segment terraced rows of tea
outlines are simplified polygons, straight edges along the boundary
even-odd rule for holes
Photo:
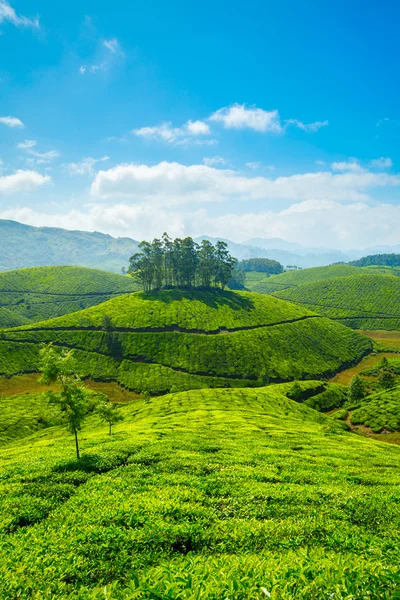
[[[335,277],[318,281],[282,291],[275,291],[274,296],[302,305],[323,315],[356,329],[383,330],[400,330],[400,278],[395,276],[376,274],[367,274],[348,277]]]
[[[400,582],[400,504],[399,447],[346,433],[340,423],[286,397],[294,384],[280,384],[257,389],[227,390],[196,390],[132,402],[121,409],[124,420],[116,426],[111,437],[96,415],[90,416],[81,433],[82,459],[75,461],[73,437],[47,411],[43,397],[31,398],[32,414],[48,413],[49,427],[29,437],[7,442],[0,450],[0,587],[3,600],[52,598],[67,600],[201,599],[205,600],[263,598],[277,600],[339,598],[397,599]],[[12,419],[27,412],[26,395],[7,399],[7,412]],[[316,405],[321,382],[300,382],[301,389],[315,394]]]
[[[138,289],[137,285],[132,278],[87,268],[64,266],[66,267],[38,267],[5,272],[0,274],[0,328],[17,326],[30,322],[35,322],[73,312],[98,304],[118,295],[132,292]]]
[[[207,387],[230,387],[259,386],[268,381],[283,381],[301,377],[307,379],[326,376],[357,361],[372,349],[371,340],[306,309],[273,297],[249,293],[224,292],[220,290],[184,292],[171,290],[152,294],[139,293],[121,296],[80,312],[39,323],[2,331],[0,342],[0,373],[9,375],[21,372],[37,370],[40,344],[52,342],[56,347],[75,348],[82,376],[117,381],[129,389],[160,394],[170,391]],[[104,330],[104,318],[109,320],[111,331]]]
[[[318,281],[335,277],[345,277],[374,272],[369,267],[358,267],[346,264],[338,264],[326,266],[309,268],[300,270],[290,270],[278,275],[273,275],[269,277],[264,276],[260,273],[253,273],[246,277],[246,287],[252,291],[259,293],[266,293],[271,294]]]

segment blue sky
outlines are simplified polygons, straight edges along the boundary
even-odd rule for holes
[[[353,248],[400,243],[400,87],[398,81],[399,50],[397,41],[400,9],[393,1],[324,3],[315,1],[248,2],[206,1],[195,3],[181,1],[136,3],[125,0],[52,2],[45,0],[0,0],[0,216],[32,224],[101,231],[140,239],[162,234],[223,236],[241,242],[253,237],[278,237],[308,245]]]

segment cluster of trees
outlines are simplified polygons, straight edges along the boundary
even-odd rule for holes
[[[249,272],[260,272],[272,275],[278,274],[282,273],[284,269],[281,263],[275,260],[266,258],[252,258],[240,261],[237,266],[237,270],[244,273]]]
[[[199,246],[190,236],[183,239],[178,238],[173,241],[165,232],[161,239],[155,239],[150,243],[143,240],[139,245],[140,252],[136,253],[130,258],[128,272],[139,280],[145,291],[157,290],[163,288],[184,287],[184,288],[220,286],[224,289],[230,279],[237,262],[230,254],[225,242],[219,241],[214,245],[207,240],[203,240]]]
[[[360,267],[367,266],[373,266],[373,265],[394,267],[395,266],[400,266],[400,254],[396,254],[384,254],[370,255],[354,261],[350,262],[351,265]]]

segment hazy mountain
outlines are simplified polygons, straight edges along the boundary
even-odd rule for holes
[[[34,227],[7,220],[0,220],[0,271],[25,267],[48,265],[74,265],[92,267],[120,273],[122,267],[127,267],[129,258],[137,249],[138,242],[129,238],[114,238],[109,235],[96,232],[71,231],[59,228]]]
[[[109,235],[97,232],[70,231],[60,228],[34,227],[7,220],[0,220],[0,271],[25,267],[48,265],[76,265],[102,269],[119,273],[122,267],[127,267],[130,256],[137,251],[138,242],[130,238],[114,238]],[[244,243],[236,243],[223,238],[214,238],[207,236],[199,236],[196,241],[207,239],[213,243],[221,239],[227,243],[231,254],[240,260],[251,258],[269,258],[279,261],[283,266],[294,265],[304,268],[354,260],[369,255],[381,253],[400,253],[400,246],[378,246],[360,250],[343,251],[325,248],[310,248],[278,238],[254,238]]]

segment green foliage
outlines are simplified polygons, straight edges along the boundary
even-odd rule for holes
[[[378,382],[379,387],[380,387],[385,390],[388,390],[392,388],[396,385],[396,379],[394,375],[390,370],[386,369],[384,369],[381,373],[379,377]]]
[[[341,366],[355,362],[372,347],[371,341],[347,328],[323,318],[317,317],[305,309],[272,297],[247,293],[234,293],[220,290],[183,292],[175,290],[149,294],[139,293],[116,298],[96,307],[36,325],[7,331],[6,338],[0,341],[0,373],[9,374],[26,370],[34,371],[37,365],[37,344],[53,342],[57,346],[79,350],[79,367],[82,376],[117,381],[128,388],[138,391],[145,389],[154,394],[165,393],[173,388],[180,390],[205,387],[243,387],[264,385],[269,381],[289,380],[329,375],[339,370]],[[9,362],[9,348],[19,360]],[[118,352],[110,342],[110,338],[118,343]],[[109,331],[105,331],[104,319],[107,315],[107,322]]]
[[[42,372],[41,382],[47,385],[58,383],[61,385],[61,393],[48,392],[46,395],[50,403],[57,405],[65,416],[68,429],[75,437],[77,460],[80,458],[77,432],[81,429],[81,427],[89,411],[88,393],[84,388],[76,372],[77,368],[72,351],[65,351],[57,352],[51,343],[40,350],[40,368]]]
[[[360,259],[351,262],[350,264],[358,267],[373,266],[377,265],[381,266],[400,267],[400,254],[395,254],[385,254],[369,255]]]
[[[350,403],[356,403],[366,396],[366,389],[364,380],[359,376],[354,376],[350,382],[348,390],[348,395]]]
[[[276,296],[304,306],[321,314],[356,329],[400,329],[400,312],[398,300],[400,296],[400,278],[381,274],[366,274],[343,277],[335,277],[306,284],[282,291],[275,291]]]
[[[240,261],[237,267],[238,271],[245,272],[257,272],[266,274],[275,275],[279,274],[283,272],[283,267],[278,261],[266,258],[253,258]]]
[[[122,421],[123,417],[119,410],[118,406],[110,402],[107,397],[101,398],[96,407],[96,410],[101,420],[109,425],[109,436],[112,432],[112,425]]]
[[[344,421],[348,418],[349,414],[349,412],[347,409],[343,408],[341,408],[333,413],[331,416],[333,418],[337,420],[340,420]]]
[[[130,258],[129,273],[138,280],[145,291],[158,290],[164,287],[192,288],[197,287],[209,288],[220,284],[223,290],[231,278],[237,261],[229,253],[227,245],[224,241],[218,241],[214,247],[208,240],[203,240],[199,246],[189,237],[182,239],[177,238],[173,242],[165,232],[162,239],[154,239],[152,243],[142,241],[139,245],[140,252],[136,253]]]
[[[288,393],[288,397],[297,402],[301,400],[302,394],[302,389],[299,383],[300,382],[295,381],[291,387]]]
[[[274,293],[322,280],[334,277],[345,277],[368,273],[370,271],[365,268],[360,268],[345,264],[334,265],[287,271],[279,275],[273,276],[254,282],[247,281],[245,286],[255,292],[262,293]]]
[[[0,328],[13,327],[43,320],[78,311],[103,302],[118,295],[135,291],[139,288],[132,278],[87,268],[68,267],[38,267],[0,273]]]
[[[375,393],[363,399],[360,407],[354,410],[350,418],[353,425],[361,424],[371,428],[374,432],[379,433],[384,430],[389,431],[400,431],[400,388],[398,387],[391,390]]]
[[[316,394],[311,397],[304,400],[304,403],[308,406],[318,411],[325,412],[343,406],[347,399],[347,387],[340,384],[331,383],[324,388],[320,393]]]
[[[0,449],[0,587],[3,600],[55,598],[66,600],[123,600],[152,598],[220,600],[270,597],[274,600],[305,600],[334,597],[396,600],[398,593],[400,556],[399,447],[342,432],[339,423],[287,398],[292,382],[260,389],[234,390],[198,390],[135,402],[120,409],[125,418],[122,430],[118,425],[113,436],[108,436],[95,413],[88,418],[81,461],[70,461],[71,441],[60,426],[42,431],[38,435]],[[320,386],[322,382],[299,382],[303,389]]]

